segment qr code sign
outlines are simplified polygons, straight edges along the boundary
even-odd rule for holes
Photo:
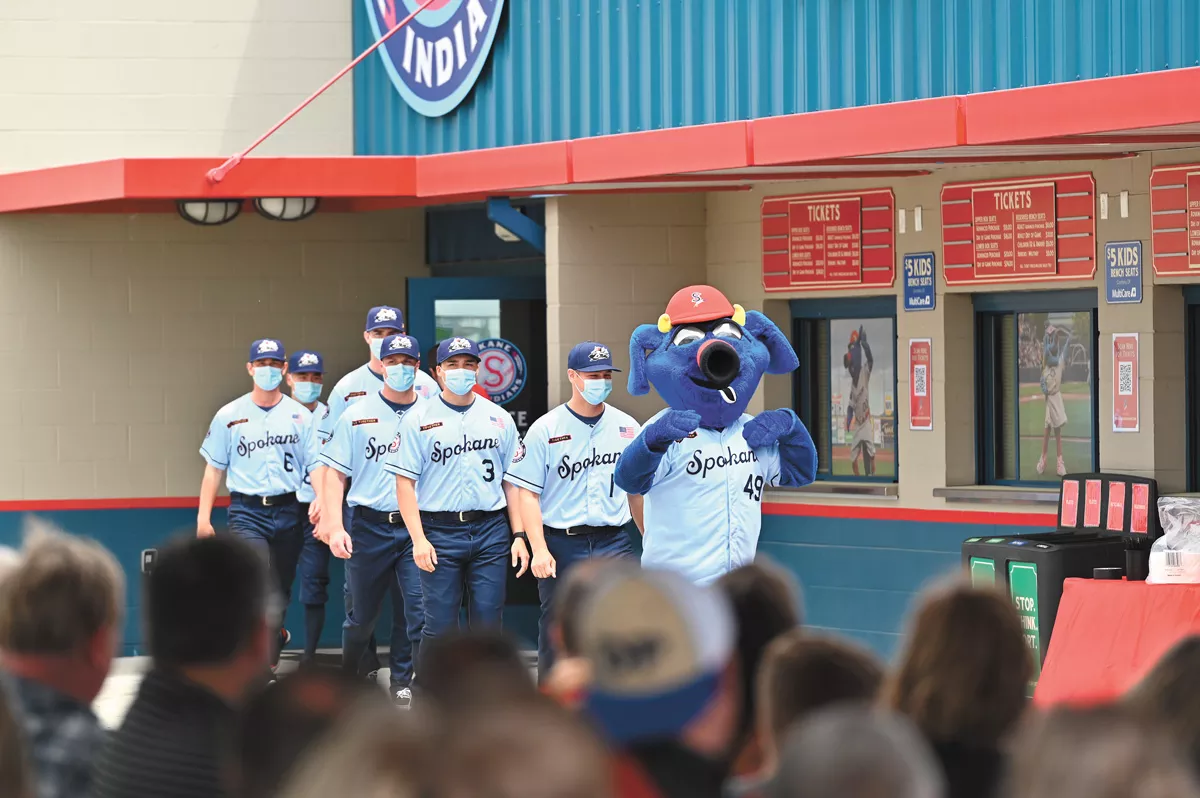
[[[1117,363],[1118,369],[1118,394],[1124,396],[1131,396],[1133,393],[1133,363],[1130,361],[1122,361]]]
[[[921,397],[927,396],[927,365],[923,364],[914,365],[913,384],[913,390],[914,396]]]

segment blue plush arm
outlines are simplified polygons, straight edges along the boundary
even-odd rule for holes
[[[802,487],[812,483],[815,479],[817,468],[817,454],[811,435],[796,414],[791,409],[778,409],[763,412],[748,421],[743,429],[743,436],[752,448],[763,448],[777,443],[780,451],[780,485],[784,487]]]
[[[643,495],[649,491],[662,459],[672,442],[682,439],[699,427],[701,417],[695,411],[671,409],[645,427],[628,447],[623,451],[616,464],[614,475],[615,484],[627,493],[635,495]]]

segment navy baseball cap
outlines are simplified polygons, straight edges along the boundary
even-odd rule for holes
[[[365,327],[365,331],[371,331],[376,329],[387,328],[401,330],[405,327],[403,313],[397,308],[389,306],[379,306],[371,308],[367,315]]]
[[[324,374],[323,360],[320,354],[313,351],[301,350],[292,354],[288,360],[288,366],[289,372],[294,374],[305,373],[313,373]]]
[[[586,341],[575,346],[569,353],[567,363],[568,369],[583,373],[602,371],[622,371],[613,365],[609,348],[603,344],[592,341]]]
[[[257,339],[250,345],[248,362],[263,359],[271,359],[283,361],[287,360],[286,352],[283,343],[277,339]]]
[[[437,363],[440,364],[452,357],[463,354],[469,355],[478,360],[481,359],[477,343],[471,339],[456,336],[444,340],[439,344],[437,354]]]
[[[399,355],[407,355],[419,360],[421,356],[419,344],[415,337],[405,334],[398,334],[385,337],[381,343],[380,356],[381,360],[390,356]]]

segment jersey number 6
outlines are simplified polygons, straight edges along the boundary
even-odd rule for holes
[[[484,459],[482,463],[486,470],[484,477],[484,481],[490,483],[494,481],[495,477],[495,471],[493,461],[489,459]]]
[[[286,472],[290,473],[294,472],[293,457],[292,453],[285,452],[284,455],[283,467]]]
[[[752,501],[760,501],[761,498],[764,481],[762,476],[755,476],[751,475],[748,479],[743,491],[749,496]]]

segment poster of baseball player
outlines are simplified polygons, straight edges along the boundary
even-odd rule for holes
[[[833,476],[892,477],[896,475],[894,402],[890,394],[895,381],[894,322],[889,318],[831,320],[829,338],[831,378],[831,472]]]
[[[1091,470],[1093,461],[1091,376],[1093,339],[1091,317],[1087,312],[1023,313],[1018,315],[1020,401],[1018,415],[1020,434],[1019,479],[1029,481],[1054,481],[1056,475]]]

